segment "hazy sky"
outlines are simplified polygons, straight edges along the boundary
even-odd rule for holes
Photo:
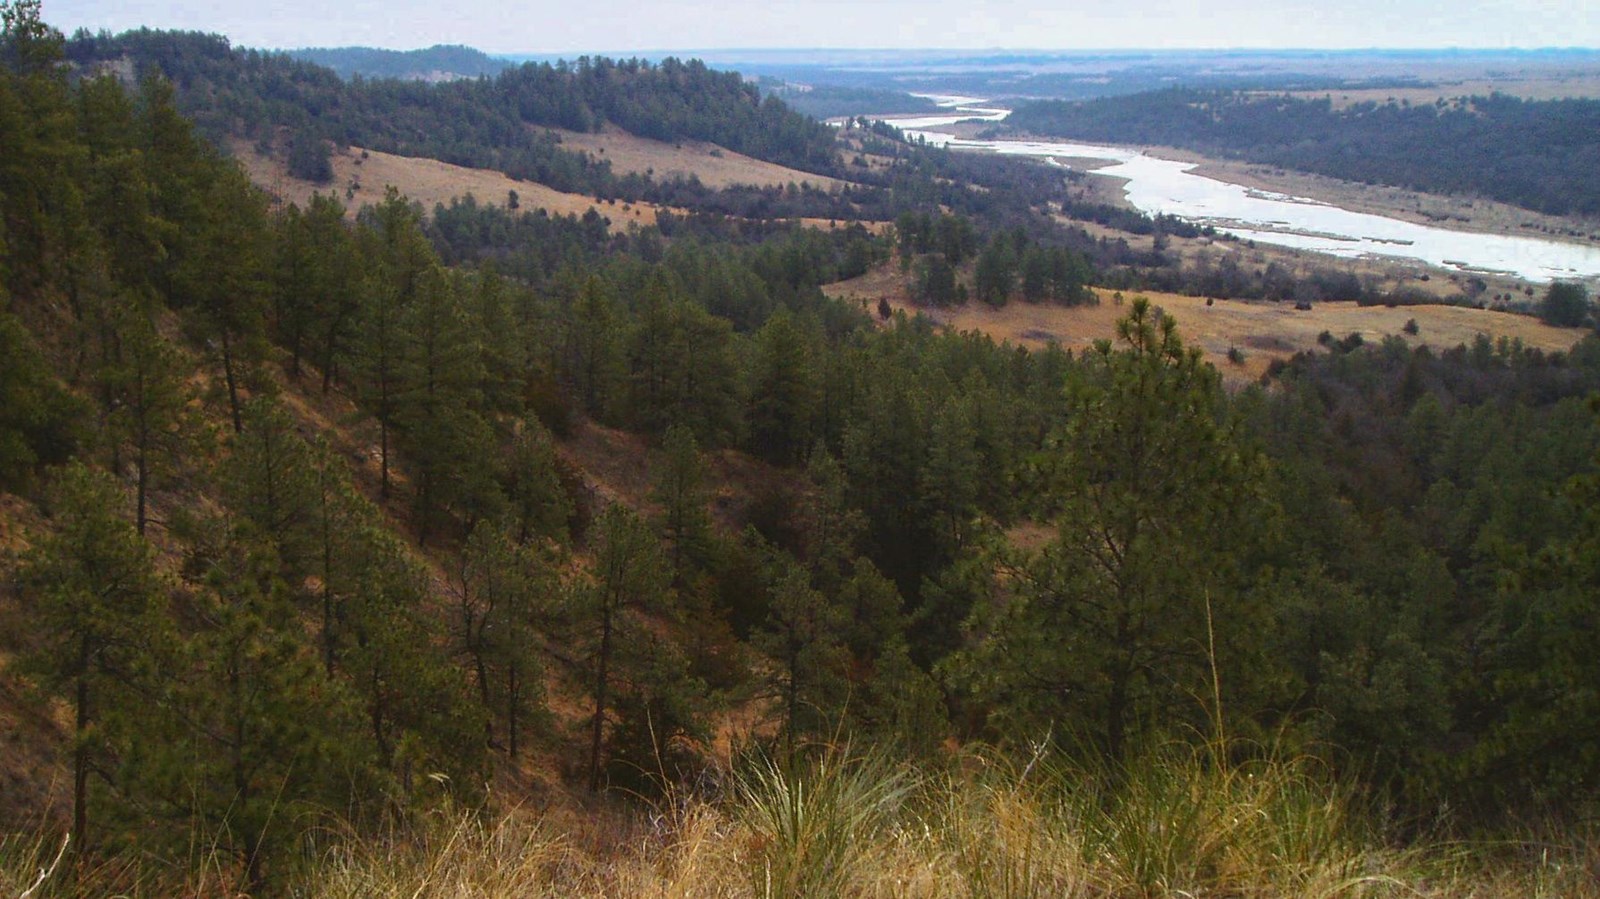
[[[1600,19],[1593,0],[1494,0],[1460,3],[1443,0],[1209,0],[1099,0],[1093,3],[927,0],[667,0],[662,2],[542,0],[255,0],[43,0],[46,21],[69,33],[80,26],[118,31],[142,25],[223,33],[237,45],[267,48],[358,45],[406,49],[456,42],[492,52],[608,52],[641,50],[779,47],[1092,49],[1123,48],[1283,48],[1600,46]]]

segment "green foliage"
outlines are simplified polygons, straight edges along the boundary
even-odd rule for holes
[[[88,829],[91,775],[109,767],[119,740],[132,738],[136,732],[118,728],[118,712],[138,705],[138,694],[168,636],[163,616],[164,585],[155,570],[154,554],[123,511],[127,500],[111,478],[75,462],[65,467],[51,489],[50,509],[55,531],[34,545],[22,562],[20,579],[31,598],[31,623],[37,641],[25,662],[49,691],[66,699],[72,709],[73,831],[80,846],[92,845],[93,836]]]
[[[775,700],[785,747],[792,753],[798,738],[822,735],[839,714],[847,694],[846,667],[848,656],[844,640],[849,619],[843,607],[811,586],[807,571],[786,554],[773,551],[768,560],[769,601],[767,618],[752,637],[752,643],[774,661],[774,667],[767,679],[770,694]]]
[[[764,760],[755,762],[737,781],[739,805],[760,847],[750,860],[747,875],[754,894],[766,897],[795,897],[846,894],[864,860],[917,786],[915,779],[879,757],[857,758],[839,751],[828,751],[812,762],[792,760],[787,764]]]
[[[1539,315],[1546,323],[1560,327],[1580,327],[1588,322],[1593,311],[1586,289],[1579,283],[1557,281],[1550,285],[1539,307]]]
[[[551,631],[563,593],[557,570],[563,559],[539,547],[517,542],[512,531],[487,520],[476,526],[463,549],[456,592],[461,646],[471,659],[479,698],[491,721],[502,721],[504,737],[500,742],[509,756],[517,757],[523,728],[543,718],[543,672],[535,649],[536,633]],[[497,742],[491,730],[490,744]]]
[[[1361,102],[1336,109],[1329,97],[1299,99],[1251,92],[1173,88],[1079,103],[1043,101],[1021,105],[1006,121],[1020,131],[1088,140],[1189,147],[1356,181],[1406,186],[1430,192],[1480,195],[1554,214],[1592,214],[1600,209],[1600,196],[1584,174],[1594,166],[1596,149],[1587,141],[1600,117],[1600,102],[1589,100],[1527,100],[1501,93],[1430,104]]]
[[[287,157],[287,170],[291,176],[309,181],[319,185],[329,185],[333,180],[334,174],[331,163],[331,152],[326,142],[313,130],[302,128],[290,140]]]
[[[297,842],[296,819],[350,806],[360,792],[374,788],[350,737],[360,728],[355,698],[323,671],[296,618],[287,587],[271,549],[220,522],[185,565],[196,593],[186,614],[194,626],[168,662],[160,704],[140,722],[141,738],[131,742],[121,760],[120,789],[163,824],[160,832],[140,835],[138,844],[182,859],[193,833],[217,834],[217,850],[234,858],[252,889],[262,890],[273,867],[286,862]]]
[[[748,376],[749,408],[746,415],[751,449],[758,455],[777,464],[790,464],[800,460],[811,445],[813,416],[817,401],[817,374],[814,364],[814,344],[803,322],[782,308],[769,319],[756,336],[756,346]]]
[[[651,499],[659,508],[658,527],[667,546],[675,584],[683,585],[692,569],[703,568],[709,560],[712,536],[710,516],[708,511],[709,495],[706,488],[707,468],[691,430],[675,424],[666,433],[653,477]]]
[[[974,278],[974,293],[978,299],[995,307],[1004,306],[1013,290],[1017,279],[1018,261],[1009,235],[996,235],[978,256]]]
[[[1041,734],[1068,720],[1095,729],[1101,747],[1114,758],[1126,750],[1129,726],[1195,718],[1195,698],[1212,693],[1207,682],[1217,667],[1238,672],[1271,621],[1245,591],[1252,552],[1274,511],[1263,489],[1264,462],[1224,416],[1217,374],[1179,340],[1174,323],[1139,297],[1117,330],[1127,349],[1097,344],[1073,389],[1073,413],[1042,463],[1046,493],[1041,498],[1055,520],[1056,536],[1043,550],[1030,553],[996,552],[999,597],[976,608],[969,624],[980,642],[951,665],[950,672],[1015,732]]]
[[[575,594],[570,623],[585,661],[586,679],[592,703],[588,781],[591,792],[601,788],[602,765],[608,719],[621,699],[631,692],[638,695],[675,686],[674,682],[642,676],[664,647],[642,627],[641,616],[647,612],[659,613],[668,611],[670,568],[656,540],[642,520],[620,505],[612,505],[602,512],[596,523],[595,561],[592,582]]]
[[[29,332],[15,316],[0,311],[0,489],[15,491],[27,485],[39,464],[61,464],[72,454],[81,438],[79,423],[86,411],[82,402],[59,384]]]
[[[538,538],[564,543],[568,535],[568,524],[573,515],[573,505],[562,482],[553,437],[536,417],[521,421],[520,430],[515,434],[501,485],[515,529],[516,542],[525,543]]]

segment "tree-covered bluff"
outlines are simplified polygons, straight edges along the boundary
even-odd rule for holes
[[[1429,192],[1480,196],[1555,215],[1600,216],[1600,190],[1590,175],[1600,163],[1600,101],[1588,99],[1529,100],[1498,94],[1425,104],[1364,102],[1337,109],[1330,100],[1180,88],[1078,102],[1044,101],[1023,104],[1005,120],[1008,127],[1024,132],[1100,142],[1184,147],[1206,153],[1287,167],[1353,181],[1393,185]]]
[[[928,210],[902,248],[859,229],[754,228],[706,217],[614,236],[595,220],[445,206],[429,218],[397,196],[350,219],[334,198],[276,209],[190,128],[164,82],[70,81],[34,4],[7,5],[0,78],[0,589],[0,719],[7,741],[0,884],[73,892],[354,892],[446,892],[440,858],[468,892],[643,894],[659,879],[735,895],[865,894],[915,869],[922,895],[1024,893],[1298,892],[1356,876],[1463,895],[1492,883],[1567,885],[1591,846],[1594,664],[1584,639],[1595,596],[1596,343],[1556,356],[1487,341],[1442,352],[1348,343],[1289,363],[1273,387],[1228,394],[1155,305],[1132,300],[1116,338],[1081,354],[1020,349],[827,301],[817,284],[862,267],[979,250],[967,229]],[[1517,817],[1546,818],[1565,874],[1514,851],[1443,874],[1419,828],[1520,839]],[[845,743],[877,753],[868,763],[817,747]],[[49,865],[66,832],[70,860]]]
[[[330,69],[285,54],[235,48],[222,36],[142,29],[117,35],[79,33],[64,45],[68,60],[89,69],[125,60],[131,62],[136,78],[158,73],[177,87],[181,107],[208,136],[239,135],[270,142],[280,126],[311,138],[500,171],[567,189],[593,193],[598,162],[561,149],[548,128],[591,131],[610,123],[637,135],[667,141],[699,139],[762,159],[817,173],[830,174],[837,166],[831,129],[790,110],[774,97],[764,98],[735,72],[715,72],[697,60],[649,62],[585,57],[571,63],[525,63],[486,77],[439,84],[383,78],[344,81]]]

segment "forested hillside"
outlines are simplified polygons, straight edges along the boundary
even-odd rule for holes
[[[456,45],[437,45],[429,48],[406,51],[386,50],[367,47],[309,48],[288,51],[289,56],[331,69],[342,78],[348,79],[356,77],[430,81],[493,76],[512,66],[511,62],[491,56],[472,48]]]
[[[608,122],[641,136],[670,141],[685,138],[705,140],[754,157],[827,175],[836,169],[831,130],[792,111],[775,99],[764,99],[736,73],[713,72],[697,61],[667,60],[660,64],[586,57],[571,64],[529,63],[505,70],[496,78],[457,81],[441,85],[386,79],[344,82],[331,70],[281,54],[235,49],[221,36],[142,30],[116,35],[77,35],[65,47],[70,61],[87,66],[129,59],[139,77],[157,72],[178,86],[182,106],[209,135],[238,134],[270,142],[277,127],[291,128],[300,142],[326,140],[504,172],[568,190],[595,193],[595,163],[561,151],[545,128],[591,131]]]
[[[1363,103],[1337,109],[1329,101],[1222,91],[1175,89],[1081,102],[1043,101],[1021,105],[1005,122],[1009,127],[1032,133],[1103,142],[1171,146],[1299,169],[1349,180],[1400,186],[1428,192],[1477,195],[1556,215],[1600,215],[1600,187],[1591,175],[1600,164],[1600,101],[1581,99],[1534,101],[1496,94],[1425,105]]]
[[[692,215],[614,236],[599,221],[457,204],[426,216],[397,195],[349,220],[335,198],[276,209],[182,117],[166,80],[74,79],[35,2],[0,5],[0,736],[0,885],[60,894],[555,895],[829,895],[1300,894],[1327,883],[1462,896],[1587,884],[1600,675],[1590,643],[1600,571],[1596,411],[1600,342],[1552,356],[1486,340],[1442,353],[1346,340],[1291,362],[1270,385],[1229,394],[1158,307],[1133,299],[1116,338],[1081,354],[1026,350],[828,301],[817,286],[875,265],[952,269],[984,252],[1017,260],[1033,300],[1090,302],[1083,259],[1012,229],[985,234],[929,199],[889,237]],[[1002,303],[1000,258],[974,290]]]

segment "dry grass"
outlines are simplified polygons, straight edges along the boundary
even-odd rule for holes
[[[1464,73],[1457,77],[1441,79],[1432,87],[1401,87],[1289,92],[1293,96],[1314,100],[1328,98],[1337,110],[1365,102],[1383,103],[1405,101],[1414,105],[1431,104],[1440,99],[1448,100],[1467,96],[1486,96],[1496,92],[1530,100],[1553,100],[1569,98],[1600,98],[1600,76],[1591,71],[1528,72],[1498,77],[1489,77]]]
[[[616,174],[646,173],[659,182],[676,177],[696,177],[706,186],[718,189],[735,185],[776,186],[808,183],[822,190],[831,191],[845,186],[846,182],[755,159],[707,142],[687,140],[671,143],[634,136],[612,125],[597,134],[557,130],[564,148],[588,153],[599,159],[608,160]]]
[[[315,192],[334,193],[345,203],[351,216],[364,205],[381,203],[389,184],[431,212],[433,207],[470,194],[484,205],[505,206],[510,191],[517,191],[521,210],[546,209],[552,214],[581,216],[593,207],[610,221],[613,230],[625,228],[630,222],[643,226],[654,224],[660,208],[648,203],[628,204],[602,202],[590,196],[560,192],[535,182],[520,181],[494,171],[457,166],[425,158],[406,157],[353,147],[331,158],[335,176],[328,186],[288,176],[285,159],[261,156],[250,142],[236,140],[230,146],[253,182],[281,200],[305,205]]]
[[[1565,351],[1588,333],[1585,329],[1554,328],[1526,315],[1450,306],[1363,307],[1351,302],[1317,302],[1310,311],[1296,311],[1292,304],[1217,300],[1208,306],[1205,298],[1155,292],[1138,292],[1176,319],[1185,341],[1199,348],[1230,384],[1258,380],[1272,360],[1319,348],[1318,337],[1325,330],[1337,338],[1359,332],[1365,341],[1376,343],[1390,336],[1438,349],[1472,343],[1481,333],[1493,339],[1506,337],[1545,351]],[[1072,307],[1012,302],[997,310],[979,302],[943,309],[925,309],[907,303],[903,277],[890,265],[857,279],[825,287],[830,295],[865,303],[870,309],[880,297],[887,298],[892,309],[920,314],[957,331],[980,331],[998,340],[1039,349],[1052,341],[1075,352],[1114,335],[1114,323],[1128,312],[1111,291],[1101,289],[1099,305]],[[1414,319],[1419,327],[1415,336],[1403,332],[1407,322]],[[1230,348],[1242,353],[1242,363],[1229,361]]]
[[[364,836],[335,828],[306,837],[300,870],[281,872],[288,895],[311,897],[528,897],[560,896],[761,899],[833,897],[920,899],[1068,899],[1072,897],[1547,897],[1600,897],[1594,866],[1600,858],[1591,834],[1567,834],[1558,842],[1457,843],[1421,837],[1404,844],[1390,836],[1367,798],[1312,759],[1264,753],[1241,763],[1210,747],[1152,747],[1125,767],[1057,764],[1044,752],[1021,765],[993,752],[972,753],[919,767],[833,749],[792,765],[757,761],[725,776],[731,787],[721,799],[670,797],[653,806],[514,810],[493,817],[445,809],[400,832]],[[212,895],[230,884],[228,865],[201,865],[186,884],[147,879],[113,864],[75,884],[58,870],[37,895],[97,894],[114,885],[128,895]],[[0,891],[16,896],[50,867],[59,839],[20,835],[0,840]]]

